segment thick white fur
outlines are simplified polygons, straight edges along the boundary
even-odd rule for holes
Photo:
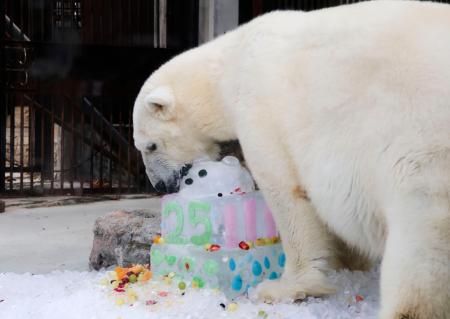
[[[274,212],[287,254],[287,270],[280,280],[261,284],[258,292],[261,299],[271,301],[327,294],[334,290],[325,277],[328,268],[340,266],[334,234],[351,246],[373,259],[382,259],[381,293],[382,303],[380,318],[450,319],[450,40],[450,5],[401,1],[375,1],[311,12],[276,12],[265,15],[205,45],[182,54],[163,66],[148,79],[137,98],[134,112],[135,140],[149,166],[166,160],[164,169],[153,168],[153,179],[167,180],[168,167],[175,169],[204,153],[215,154],[214,141],[238,138],[251,171]],[[159,87],[169,87],[173,95],[161,112],[170,112],[165,119],[149,111],[146,97]],[[144,145],[155,141],[159,147],[155,154],[144,151]],[[299,195],[306,189],[309,199]]]

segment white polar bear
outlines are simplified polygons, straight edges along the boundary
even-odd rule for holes
[[[264,15],[213,41],[177,56],[151,75],[142,88],[136,100],[133,116],[135,145],[142,153],[150,180],[157,188],[177,191],[182,166],[205,154],[217,156],[217,141],[239,139],[248,165],[272,209],[280,231],[287,257],[285,273],[280,280],[261,284],[257,293],[262,300],[272,301],[328,294],[335,289],[326,278],[327,269],[339,266],[338,250],[334,235],[372,259],[382,259],[380,318],[387,319],[450,319],[450,40],[450,5],[404,1],[375,1],[310,12],[276,12]]]

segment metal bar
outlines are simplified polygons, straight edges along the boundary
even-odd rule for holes
[[[0,153],[0,193],[4,193],[6,189],[5,181],[6,161],[6,141],[7,113],[7,109],[6,96],[0,96]]]
[[[85,129],[84,126],[85,120],[85,116],[83,112],[81,112],[81,135],[80,146],[82,157],[84,157],[84,133]],[[81,166],[80,181],[80,186],[81,192],[83,195],[84,189],[84,172],[83,165]],[[82,99],[80,99],[81,104],[82,103]]]
[[[24,156],[24,113],[23,98],[23,94],[20,94],[20,147],[19,145],[20,151],[20,192],[23,192],[23,176]]]
[[[31,10],[31,5],[30,0],[27,0],[27,32],[25,32],[29,35],[27,36],[31,36],[31,34],[30,32],[32,28],[31,21],[31,15],[32,17]]]
[[[90,189],[93,190],[94,186],[93,184],[94,174],[93,164],[94,160],[94,149],[93,144],[95,136],[94,135],[94,130],[93,123],[94,121],[93,116],[93,112],[91,112],[90,115],[90,139],[91,154],[90,159]]]
[[[23,14],[24,10],[23,9],[23,0],[20,0],[20,34],[22,39],[24,33],[23,31],[24,27],[24,23],[23,19],[24,21]]]
[[[110,131],[109,138],[109,148],[111,155],[113,151],[112,148],[112,139],[113,117],[113,113],[110,109],[110,120],[111,126],[109,127]],[[109,176],[110,192],[112,192],[113,186],[113,181],[112,174],[113,166],[112,157],[110,157],[109,160]]]
[[[50,163],[51,167],[50,186],[50,191],[53,195],[54,191],[54,163],[55,159],[54,138],[54,132],[55,128],[54,113],[54,98],[50,98],[51,112],[51,125],[50,138],[49,145],[52,145],[52,163]]]
[[[44,192],[44,165],[45,139],[44,129],[45,125],[45,119],[46,115],[45,112],[41,111],[41,131],[40,146],[41,150],[40,169],[40,179],[41,190],[43,194]]]
[[[61,106],[61,118],[60,141],[61,145],[60,152],[60,188],[63,189],[64,187],[64,174],[65,164],[64,166],[65,154],[64,132],[65,116],[65,108],[64,97],[59,96],[58,100]]]
[[[35,146],[35,115],[34,108],[31,104],[28,107],[29,112],[28,121],[28,166],[30,177],[30,191],[33,191],[34,187],[34,160],[35,154],[34,150]]]
[[[121,144],[119,144],[118,153],[118,165],[117,169],[118,173],[118,181],[119,193],[122,193],[122,183],[121,172],[122,164],[121,166],[122,158],[122,153]],[[119,126],[119,131],[121,136],[122,134],[122,111],[120,108],[119,113],[119,122],[118,120]]]
[[[6,192],[6,182],[5,178],[6,170],[6,143],[7,111],[7,107],[8,107],[6,90],[4,81],[6,73],[5,70],[5,45],[4,41],[5,37],[5,25],[6,21],[5,17],[6,13],[6,3],[1,1],[0,6],[0,78],[4,80],[0,84],[0,89],[2,93],[0,96],[0,193]]]
[[[9,95],[8,94],[9,99],[11,112],[10,115],[10,167],[10,189],[12,192],[13,188],[13,180],[14,162],[14,155],[15,135],[15,106],[13,101],[14,99]]]
[[[140,192],[141,192],[141,173],[140,175],[141,169],[141,160],[139,157],[136,162],[137,162],[137,167],[136,172],[137,172],[136,176],[137,184],[137,191]],[[144,177],[145,179],[145,176]]]
[[[131,110],[129,110],[128,115],[128,146],[127,158],[127,162],[128,186],[128,192],[130,192],[131,186],[131,148],[132,150],[131,141]],[[126,103],[125,103],[121,105],[126,105]]]
[[[109,30],[111,38],[110,44],[113,44],[116,38],[114,35],[114,8],[113,1],[109,1],[110,5],[110,30]]]
[[[154,6],[154,11],[153,21],[154,23],[153,34],[154,42],[153,40],[154,46],[154,48],[158,48],[159,46],[159,0],[153,0]]]
[[[78,169],[74,166],[75,158],[75,145],[74,130],[75,132],[74,123],[74,115],[75,117],[74,108],[72,105],[69,105],[71,112],[71,124],[70,122],[71,130],[71,140],[70,155],[69,159],[70,163],[70,188],[73,195],[74,191],[74,186],[73,188],[74,182],[74,174]]]
[[[104,126],[102,121],[100,125],[100,140],[101,144],[100,161],[100,178],[99,176],[100,181],[100,185],[103,189],[103,157],[104,149],[103,132]],[[100,96],[100,110],[103,115],[103,100]]]

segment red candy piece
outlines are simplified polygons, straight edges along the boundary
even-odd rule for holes
[[[162,297],[167,297],[169,293],[165,291],[161,291],[157,294]]]
[[[211,251],[216,251],[220,250],[221,246],[220,248],[220,245],[214,244],[212,244],[209,249]]]
[[[356,302],[360,302],[364,300],[364,297],[358,294],[358,295],[355,296],[355,298]]]
[[[146,305],[155,305],[157,302],[158,301],[152,300],[147,300],[146,303]]]
[[[190,268],[190,266],[188,262],[186,262],[185,265],[186,270],[189,270]]]
[[[244,241],[242,241],[239,243],[239,247],[244,250],[249,250],[250,246]]]
[[[115,288],[114,290],[117,292],[125,292],[125,289],[121,288]]]

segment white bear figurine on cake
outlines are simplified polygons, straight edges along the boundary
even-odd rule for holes
[[[193,166],[185,170],[178,193],[164,196],[162,200],[162,230],[161,237],[155,240],[151,252],[152,273],[164,276],[171,274],[178,281],[184,281],[197,288],[207,287],[220,289],[229,297],[234,297],[247,291],[248,287],[253,287],[265,279],[275,279],[279,277],[284,268],[285,258],[272,215],[260,192],[255,190],[254,182],[250,174],[235,157],[228,156],[219,162],[201,160],[194,162]]]

